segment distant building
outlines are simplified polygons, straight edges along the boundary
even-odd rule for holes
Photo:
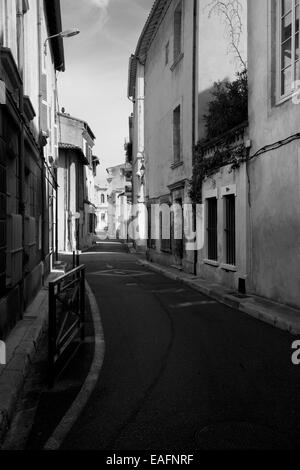
[[[60,251],[69,252],[78,250],[80,251],[90,247],[95,243],[96,215],[95,183],[96,169],[99,162],[97,158],[93,156],[93,150],[95,137],[89,126],[85,121],[73,117],[63,112],[58,114],[60,122],[61,136],[61,141],[59,144],[59,156],[57,172],[58,184],[58,246]]]
[[[127,239],[127,222],[129,215],[128,201],[126,194],[126,164],[121,164],[107,169],[108,177],[107,176],[108,188],[108,236],[112,239],[118,238],[123,239]]]
[[[63,41],[61,37],[48,38],[62,32],[60,4],[59,0],[37,0],[15,1],[0,1],[0,248],[0,338],[5,337],[9,331],[22,316],[24,310],[34,297],[42,285],[43,280],[51,268],[53,257],[56,250],[56,175],[55,165],[58,155],[58,136],[56,71],[64,71],[64,58]]]
[[[107,235],[108,229],[108,186],[107,182],[101,182],[96,184],[95,185],[95,193],[96,215],[97,219],[96,228],[96,235]]]

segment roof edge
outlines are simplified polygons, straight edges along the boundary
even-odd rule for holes
[[[45,14],[47,20],[47,24],[49,36],[53,36],[62,32],[62,21],[60,0],[44,0],[44,4]],[[55,70],[65,72],[65,61],[63,40],[62,37],[54,37],[50,42],[50,47],[53,53]]]
[[[137,69],[137,60],[143,64],[145,63],[147,54],[153,40],[160,26],[162,20],[171,3],[172,0],[155,0],[138,41],[136,49],[134,54],[130,56],[129,62],[128,85],[128,98],[134,97],[135,93],[135,84]]]
[[[58,112],[58,116],[62,117],[82,123],[94,141],[95,139],[96,141],[96,137],[89,125],[85,120],[78,118],[66,113]]]

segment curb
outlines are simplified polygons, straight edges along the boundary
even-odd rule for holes
[[[43,287],[25,312],[22,320],[20,320],[10,334],[6,342],[7,362],[6,366],[0,366],[0,444],[2,444],[14,413],[16,404],[31,363],[41,340],[47,329],[48,321],[48,289]]]
[[[89,285],[86,280],[86,291],[90,304],[94,327],[95,345],[94,357],[87,377],[77,396],[71,406],[58,425],[51,436],[46,443],[43,450],[59,450],[63,442],[81,414],[87,403],[98,382],[99,376],[103,363],[105,351],[105,343],[99,308],[95,297]]]
[[[227,306],[238,310],[254,318],[284,331],[286,331],[293,335],[300,335],[300,311],[277,303],[250,295],[244,299],[240,299],[231,294],[222,286],[217,287],[212,287],[208,285],[201,284],[200,279],[188,274],[178,274],[156,264],[143,260],[139,260],[139,263],[146,267],[171,279],[182,283],[205,295],[210,297],[219,302]]]

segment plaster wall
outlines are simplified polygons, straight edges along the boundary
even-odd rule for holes
[[[250,229],[251,237],[251,279],[253,291],[258,295],[300,308],[299,274],[300,252],[300,176],[299,139],[274,150],[269,151],[252,160],[249,166],[249,174],[251,185]],[[251,148],[251,156],[266,145],[281,141],[299,132],[300,106],[295,104],[289,99],[281,104],[277,103],[276,72],[278,66],[276,51],[276,2],[252,0],[248,4],[249,40],[248,46],[249,54],[249,112]]]
[[[193,67],[193,1],[183,1],[183,55],[177,64],[173,64],[173,44],[174,40],[173,25],[174,12],[178,2],[173,1],[170,5],[165,16],[162,21],[148,52],[145,68],[145,147],[147,191],[147,196],[151,199],[160,197],[170,193],[168,186],[186,178],[190,178],[192,174],[192,111],[193,89],[192,75]],[[174,162],[173,147],[173,111],[179,105],[181,106],[182,159],[183,165],[172,168]],[[169,43],[169,60],[166,64],[166,47]]]

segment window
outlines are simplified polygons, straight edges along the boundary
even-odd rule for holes
[[[180,55],[182,51],[182,1],[180,1],[180,2],[176,8],[174,15],[174,61],[176,61]]]
[[[165,47],[165,64],[166,66],[169,62],[169,42],[168,42]]]
[[[218,243],[217,220],[218,220],[217,213],[217,198],[208,198],[207,201],[207,241],[208,239],[207,248],[207,255],[209,260],[214,261],[218,261]]]
[[[173,115],[173,147],[174,163],[177,163],[181,161],[181,107],[180,105],[174,110]]]
[[[155,225],[155,211],[154,207],[150,204],[148,206],[148,239],[147,244],[149,249],[155,249],[156,247],[156,240],[153,238],[152,237],[154,231]]]
[[[300,79],[299,45],[299,6],[300,0],[279,0],[279,29],[280,35],[279,39],[280,53],[280,98],[283,98],[291,94],[294,88],[294,81]]]
[[[92,150],[87,141],[85,144],[85,151],[86,157],[89,163],[89,166],[92,166]]]
[[[225,197],[225,228],[226,250],[226,264],[236,266],[236,247],[235,224],[235,195],[230,195]]]
[[[168,254],[171,250],[171,208],[166,204],[162,204],[160,208],[160,231],[161,251],[164,252],[168,252]]]
[[[89,232],[90,234],[95,233],[95,222],[96,222],[95,218],[95,214],[89,214]]]
[[[103,193],[101,196],[101,204],[104,204],[105,202],[105,197]]]
[[[36,176],[32,173],[30,173],[29,178],[29,213],[31,217],[35,217],[36,215],[37,202],[36,198],[37,192],[37,180]]]

